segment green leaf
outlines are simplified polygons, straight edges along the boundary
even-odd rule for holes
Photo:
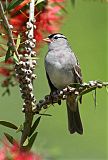
[[[29,142],[27,146],[27,148],[31,149],[35,140],[37,136],[38,132],[36,132],[30,137]]]
[[[7,10],[9,10],[13,9],[21,3],[24,1],[22,0],[12,0],[9,4]]]
[[[28,136],[23,144],[23,147],[27,147],[29,143],[29,141]]]
[[[0,58],[0,62],[1,62],[5,61],[5,57],[7,56],[3,56],[1,57]]]
[[[22,124],[17,128],[16,133],[21,132],[22,132],[23,128],[23,125]]]
[[[6,133],[4,133],[4,134],[8,140],[11,144],[14,144],[15,140],[16,141],[10,134]]]
[[[48,116],[53,116],[51,114],[41,113],[39,113],[39,115]]]
[[[16,55],[14,51],[13,55],[13,59],[16,64],[17,62],[18,64],[19,60]]]
[[[5,59],[5,63],[11,56],[12,58],[12,53],[10,47],[9,47],[6,54]]]
[[[17,38],[16,45],[16,49],[18,49],[21,41],[20,35],[19,33]]]
[[[40,115],[36,120],[31,128],[30,132],[29,137],[32,135],[39,124],[41,117]]]
[[[43,10],[46,4],[46,0],[37,0],[36,5],[36,6],[39,11]]]
[[[37,0],[36,5],[40,4],[41,3],[46,1],[44,0]]]
[[[6,96],[4,95],[8,94],[8,97],[11,93],[9,87],[2,93],[2,96]]]
[[[11,128],[17,130],[18,128],[16,125],[10,122],[6,121],[0,121],[0,125],[7,126],[5,127]]]
[[[96,90],[95,88],[94,95],[94,100],[95,108],[97,106],[96,95]]]

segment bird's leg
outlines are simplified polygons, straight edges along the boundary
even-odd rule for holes
[[[55,91],[50,93],[51,101],[52,105],[56,102],[58,102],[59,105],[61,105],[61,100],[58,99],[58,95],[60,91],[58,90]]]
[[[62,100],[58,99],[58,104],[61,105],[61,101]],[[57,96],[60,92],[60,90],[59,89],[57,91],[56,89]]]
[[[53,92],[50,92],[51,103],[53,106]]]

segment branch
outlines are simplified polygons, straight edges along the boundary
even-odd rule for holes
[[[36,77],[35,73],[34,75],[34,71],[36,64],[36,52],[32,49],[34,49],[36,40],[34,38],[34,27],[35,29],[34,22],[34,6],[35,0],[31,0],[30,4],[29,15],[29,20],[26,25],[27,31],[26,30],[26,35],[25,48],[26,54],[23,54],[21,60],[20,58],[20,62],[15,65],[16,76],[17,76],[19,83],[20,90],[22,95],[22,99],[24,100],[23,107],[25,110],[25,118],[24,125],[20,142],[20,145],[22,149],[24,148],[23,145],[27,138],[29,137],[31,129],[33,118],[34,112],[33,114],[32,109],[35,105],[36,101],[35,97],[33,93],[33,81]]]
[[[33,93],[33,80],[35,79],[36,75],[34,74],[33,73],[34,68],[35,70],[36,60],[33,60],[32,57],[36,56],[36,52],[32,50],[35,46],[35,39],[33,39],[34,35],[34,27],[35,27],[33,23],[34,21],[34,6],[35,1],[33,0],[31,0],[30,4],[29,21],[27,23],[27,29],[26,36],[27,34],[27,39],[25,43],[25,47],[27,54],[25,54],[25,59],[27,60],[22,62],[25,72],[25,78],[24,77],[24,74],[23,75],[20,80],[21,80],[20,83],[22,95],[24,99],[24,102],[23,107],[25,110],[25,119],[24,126],[22,134],[21,141],[20,143],[22,148],[23,148],[23,145],[26,139],[29,137],[32,123],[34,112],[33,114],[32,109],[35,105],[36,101],[35,97]],[[21,81],[24,79],[22,78],[26,79],[24,84],[23,82],[21,87]]]
[[[40,100],[33,109],[33,112],[37,114],[39,114],[39,113],[43,107],[45,110],[48,106],[49,105],[56,103],[58,103],[59,100],[65,100],[67,97],[67,95],[73,95],[71,96],[75,95],[77,97],[76,100],[79,100],[81,96],[90,92],[97,89],[98,88],[106,87],[108,86],[108,82],[91,81],[90,81],[88,82],[90,83],[76,84],[72,84],[64,89],[60,90],[57,90],[57,91],[45,96],[44,99]],[[76,86],[76,87],[73,86],[77,85]]]
[[[8,44],[12,49],[13,52],[14,50],[16,57],[17,55],[18,61],[19,59],[18,51],[17,51],[13,36],[12,32],[13,26],[9,24],[8,20],[5,14],[2,3],[0,0],[0,15],[2,19],[5,30],[7,32],[8,40],[9,44]]]

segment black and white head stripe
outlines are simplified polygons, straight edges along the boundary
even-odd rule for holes
[[[51,39],[53,38],[54,39],[62,38],[67,39],[63,34],[59,33],[56,33],[49,35],[48,38]]]

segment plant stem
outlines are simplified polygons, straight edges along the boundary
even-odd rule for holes
[[[0,15],[3,21],[3,23],[5,30],[7,33],[9,44],[11,44],[12,49],[15,53],[18,59],[19,59],[18,51],[17,51],[13,36],[12,31],[12,27],[9,23],[4,11],[4,10],[1,0],[0,3]]]

